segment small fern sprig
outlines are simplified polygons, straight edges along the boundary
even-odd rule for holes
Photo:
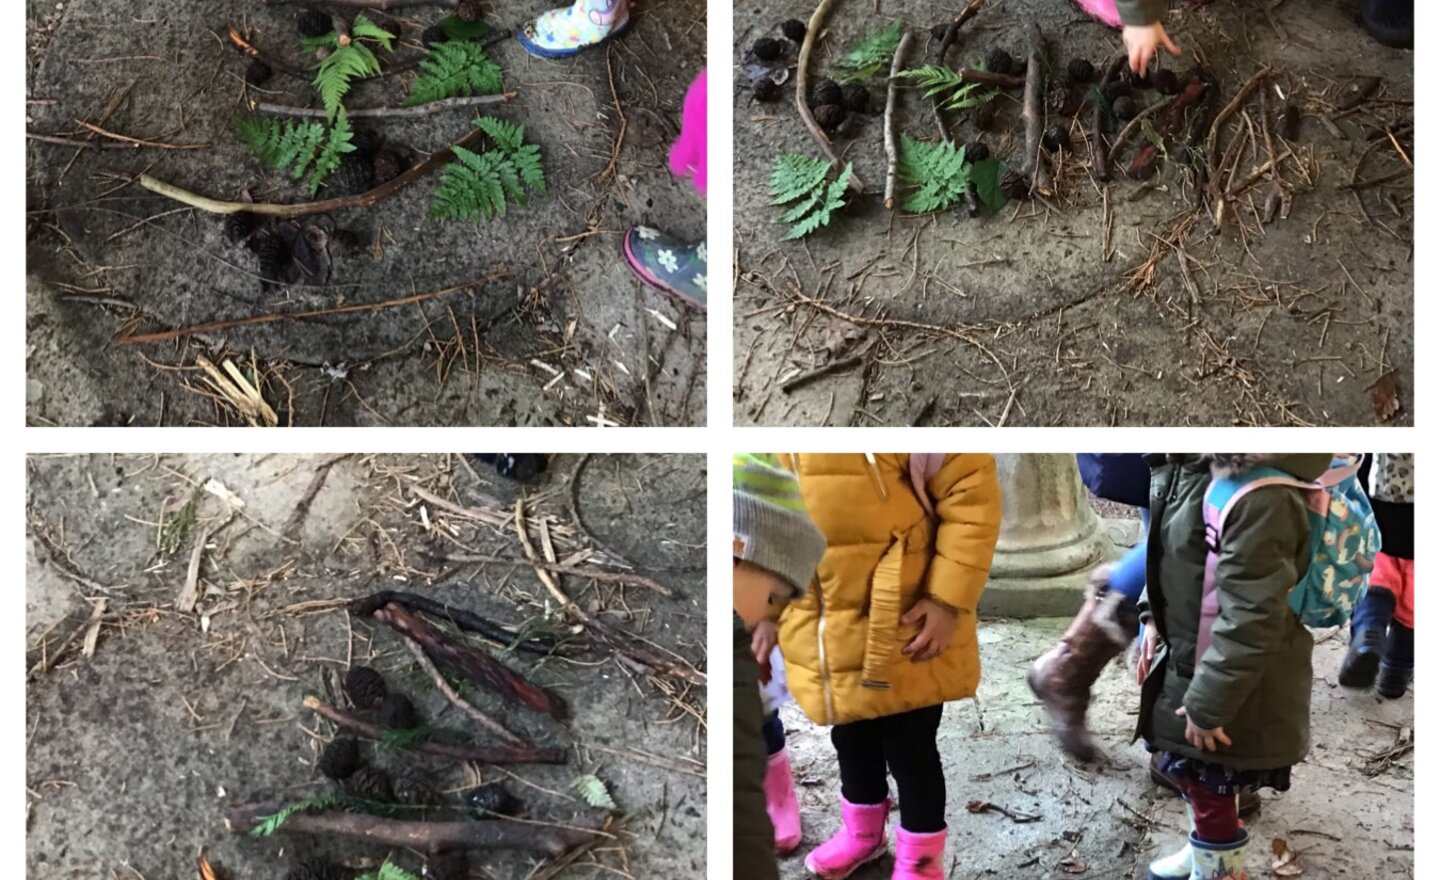
[[[925,98],[942,98],[941,109],[960,110],[980,106],[994,100],[1001,93],[998,88],[983,89],[978,83],[964,81],[958,72],[947,67],[936,65],[929,65],[907,70],[897,74],[898,78],[908,80],[925,89]]]
[[[466,41],[448,41],[432,46],[427,59],[419,66],[419,73],[405,102],[405,106],[414,106],[457,96],[496,94],[502,90],[502,70],[478,43]]]
[[[968,189],[973,185],[979,198],[993,210],[1003,206],[1006,199],[998,183],[1005,167],[998,160],[988,159],[974,164],[967,161],[964,147],[945,142],[933,143],[919,141],[907,135],[902,135],[897,164],[897,174],[904,183],[918,187],[901,205],[902,210],[913,213],[926,213],[948,209],[963,199]]]
[[[421,880],[421,878],[403,869],[391,862],[387,861],[376,871],[361,875],[355,880]]]
[[[846,164],[834,181],[828,181],[831,162],[790,153],[782,153],[778,158],[771,178],[770,191],[772,206],[791,205],[776,222],[792,225],[783,238],[789,240],[800,238],[828,224],[833,214],[845,205],[844,196],[853,172],[851,165]]]
[[[596,776],[592,774],[584,774],[573,781],[571,787],[575,789],[586,803],[593,807],[614,811],[618,811],[618,807],[605,784]]]
[[[396,35],[389,32],[378,26],[362,13],[356,15],[351,25],[351,34],[353,39],[371,39],[381,44],[386,51],[393,52]]]
[[[445,167],[431,207],[431,217],[443,220],[474,220],[505,216],[508,199],[523,205],[527,202],[527,190],[546,194],[546,185],[539,146],[524,143],[524,126],[491,117],[479,117],[474,122],[493,140],[493,148],[480,153],[457,147],[453,149],[457,159]]]
[[[872,78],[890,65],[902,35],[903,24],[898,20],[885,28],[868,34],[836,65],[838,72],[835,79],[843,84]]]
[[[235,124],[248,150],[266,164],[278,170],[291,172],[295,180],[299,180],[309,172],[308,184],[313,197],[324,181],[339,166],[344,154],[355,151],[352,141],[353,133],[343,109],[329,129],[317,122],[280,121],[256,117],[237,117]]]
[[[378,75],[381,71],[379,61],[374,52],[363,40],[375,41],[387,51],[393,51],[395,36],[372,22],[362,14],[358,14],[352,23],[350,40],[342,45],[338,34],[334,32],[302,41],[304,46],[310,52],[322,49],[328,50],[324,58],[320,60],[314,84],[321,97],[327,111],[327,118],[333,121],[339,111],[353,80]]]
[[[262,837],[271,836],[292,816],[299,812],[316,811],[326,809],[334,806],[339,802],[337,798],[330,796],[317,796],[300,800],[286,805],[275,813],[262,818],[250,832],[252,836]]]

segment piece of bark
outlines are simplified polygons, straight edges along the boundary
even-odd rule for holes
[[[474,633],[498,645],[539,654],[549,654],[558,647],[554,639],[546,636],[532,637],[516,643],[517,633],[465,609],[413,593],[394,591],[381,591],[350,602],[349,610],[354,616],[371,617],[376,610],[393,603],[409,610],[447,621],[464,631]]]
[[[526,763],[565,764],[568,759],[568,749],[553,747],[513,747],[477,746],[421,740],[407,745],[410,750],[448,759],[494,764],[517,764]],[[329,704],[312,695],[307,695],[302,702],[305,707],[338,725],[370,740],[384,741],[390,731]]]
[[[568,717],[565,702],[557,695],[528,681],[480,648],[457,643],[396,603],[390,603],[372,613],[376,619],[417,642],[434,661],[448,663],[461,671],[479,685],[509,701],[545,713],[558,720]]]

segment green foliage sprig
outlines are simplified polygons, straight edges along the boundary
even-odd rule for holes
[[[363,40],[368,40],[378,43],[388,51],[393,51],[395,36],[372,22],[363,14],[357,14],[351,25],[350,42],[342,46],[336,32],[303,40],[304,49],[311,52],[323,49],[328,51],[319,64],[314,84],[324,103],[329,119],[333,120],[341,109],[342,101],[355,79],[378,75],[381,71],[379,61],[374,52]]]
[[[592,774],[586,774],[577,778],[572,784],[572,788],[576,789],[587,804],[593,807],[610,810],[619,810],[604,782]]]
[[[903,24],[897,20],[887,27],[867,34],[836,66],[838,72],[835,78],[838,82],[848,83],[872,78],[891,64],[894,53],[901,39]]]
[[[496,94],[502,90],[502,70],[478,43],[463,41],[450,41],[437,44],[430,49],[429,56],[419,67],[419,74],[405,103],[407,107],[458,96]]]
[[[339,165],[344,155],[354,151],[352,129],[342,108],[330,129],[318,122],[283,121],[257,117],[238,117],[235,122],[246,148],[264,163],[279,170],[291,172],[297,181],[309,173],[308,183],[313,197],[325,180]]]
[[[782,153],[778,158],[771,179],[770,190],[772,206],[791,205],[789,209],[778,218],[777,222],[793,224],[783,239],[788,240],[800,238],[828,224],[834,212],[845,206],[844,195],[853,173],[851,165],[846,164],[834,181],[828,179],[831,162],[790,153]]]
[[[376,871],[361,875],[355,880],[422,880],[419,877],[403,869],[391,862],[387,861]]]
[[[457,159],[445,167],[430,210],[432,217],[443,220],[487,220],[506,214],[507,199],[525,205],[528,191],[545,194],[546,184],[538,145],[524,143],[524,126],[489,117],[480,117],[474,121],[495,142],[491,149],[478,153],[459,147],[453,148]]]
[[[272,835],[292,816],[299,812],[316,811],[330,808],[338,804],[340,800],[332,796],[317,796],[300,800],[286,805],[275,813],[265,817],[250,831],[251,836],[263,837]]]
[[[1004,206],[1006,199],[998,184],[1004,170],[1003,163],[991,158],[973,164],[966,161],[965,148],[946,142],[932,143],[919,141],[907,135],[902,135],[897,164],[897,174],[903,182],[920,187],[907,197],[901,206],[902,210],[914,213],[925,213],[947,209],[962,200],[968,188],[973,184],[979,199],[993,210]]]
[[[959,72],[944,66],[928,65],[923,67],[910,69],[897,74],[897,78],[908,80],[925,89],[925,98],[941,98],[941,108],[948,110],[961,110],[986,104],[1000,95],[999,88],[983,88],[977,83],[963,81]]]

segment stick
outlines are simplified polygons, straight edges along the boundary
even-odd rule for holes
[[[463,631],[477,634],[503,647],[549,655],[557,646],[555,640],[547,636],[539,636],[520,641],[517,633],[469,611],[413,593],[390,591],[381,591],[349,603],[350,614],[368,618],[377,610],[391,604],[399,605],[407,610],[447,621]]]
[[[96,134],[137,147],[147,147],[176,150],[192,150],[208,148],[210,144],[174,144],[137,138],[112,132],[91,123],[81,120],[76,120],[77,124]]]
[[[820,0],[808,23],[806,34],[801,46],[796,67],[796,105],[803,124],[833,164],[839,164],[839,159],[828,136],[816,123],[808,105],[808,68],[810,54],[816,38],[834,0]],[[864,191],[862,180],[851,169],[850,188],[859,193]]]
[[[451,562],[509,564],[542,568],[553,573],[571,575],[603,582],[629,584],[644,587],[667,597],[673,597],[674,593],[669,587],[652,578],[626,571],[611,571],[584,566],[479,554],[434,555],[438,561]]]
[[[292,814],[280,827],[281,831],[300,834],[328,834],[362,839],[367,842],[434,852],[452,849],[520,849],[556,856],[570,848],[594,839],[602,831],[573,827],[499,821],[406,821],[363,813],[302,811]],[[225,828],[235,834],[249,834],[266,818],[283,809],[284,803],[274,802],[238,806],[225,811]]]
[[[1041,98],[1043,89],[1044,37],[1037,24],[1032,22],[1030,30],[1031,48],[1027,67],[1023,100],[1022,119],[1025,124],[1025,144],[1026,154],[1021,174],[1030,178],[1032,191],[1043,193],[1049,190],[1047,165],[1040,158],[1043,117]]]
[[[246,211],[261,215],[292,218],[355,208],[369,207],[403,190],[453,159],[455,147],[469,148],[487,137],[482,130],[476,129],[454,144],[433,154],[429,158],[386,183],[367,192],[356,195],[313,202],[294,204],[254,203],[220,201],[195,194],[144,173],[139,180],[142,187],[163,196],[211,213],[227,215]]]
[[[1234,114],[1260,84],[1274,74],[1274,69],[1268,66],[1260,69],[1244,84],[1234,97],[1213,119],[1205,144],[1205,157],[1213,173],[1219,133],[1230,116]]]
[[[959,29],[971,18],[979,12],[985,0],[972,0],[963,11],[952,20],[946,29],[937,49],[935,57],[937,65],[944,66],[944,60],[958,34]]]
[[[503,103],[513,100],[519,93],[512,91],[493,95],[449,98],[411,107],[392,107],[346,110],[349,118],[406,118],[421,117],[446,110]],[[259,113],[270,115],[312,118],[327,118],[327,111],[323,108],[310,108],[251,101],[251,109]]]
[[[373,617],[420,644],[432,659],[449,663],[464,673],[474,682],[508,701],[549,715],[556,720],[564,720],[567,715],[566,705],[558,695],[532,683],[497,660],[481,648],[459,643],[414,615],[396,602],[373,611]]]
[[[896,144],[894,120],[894,111],[898,89],[898,76],[903,66],[905,53],[909,45],[911,34],[907,29],[903,34],[894,52],[887,89],[887,95],[884,113],[884,146],[888,164],[884,196],[884,204],[887,210],[893,210],[898,158]]]
[[[1105,97],[1105,90],[1118,74],[1127,60],[1127,55],[1121,54],[1111,61],[1100,80],[1099,88],[1101,99],[1095,102],[1092,109],[1091,132],[1091,162],[1092,170],[1100,181],[1110,181],[1109,163],[1110,159],[1110,152],[1104,137],[1106,116]]]
[[[383,11],[402,8],[430,5],[452,7],[456,5],[457,0],[317,0],[268,0],[262,0],[262,4],[266,6],[295,5],[319,5],[375,9]]]
[[[307,516],[315,498],[323,487],[333,466],[349,455],[341,454],[328,459],[314,468],[311,479],[305,491],[294,507],[281,533],[285,539],[298,544],[304,521]]]
[[[863,357],[858,355],[834,361],[815,369],[801,374],[785,382],[781,386],[782,393],[788,394],[829,375],[851,369],[863,363]]]
[[[270,53],[264,51],[248,40],[232,25],[228,27],[228,38],[235,47],[249,58],[262,61],[272,68],[296,77],[308,80],[313,78],[312,72],[291,66]]]
[[[437,689],[455,706],[477,723],[499,736],[513,746],[522,747],[533,746],[522,737],[510,731],[500,723],[467,701],[449,683],[430,659],[420,644],[407,636],[404,640],[406,645],[421,666],[431,677]]]
[[[417,303],[482,286],[509,276],[509,270],[501,265],[491,274],[467,283],[429,292],[402,297],[371,304],[358,304],[295,312],[282,312],[214,322],[166,331],[120,337],[113,341],[118,345],[130,345],[164,341],[247,326],[283,321],[380,310]]]
[[[563,764],[567,762],[568,750],[563,748],[543,747],[514,748],[510,747],[485,747],[422,740],[405,745],[409,750],[460,761],[474,761],[491,764],[520,764],[524,763]],[[303,701],[304,707],[344,728],[352,731],[369,740],[382,741],[386,738],[388,731],[329,704],[312,695],[307,695]]]

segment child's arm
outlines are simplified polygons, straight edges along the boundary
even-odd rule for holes
[[[1144,75],[1159,48],[1163,48],[1173,56],[1179,56],[1182,50],[1169,37],[1162,23],[1166,10],[1166,0],[1117,0],[1117,9],[1124,27],[1122,37],[1128,55],[1131,69],[1138,74]]]
[[[1308,538],[1309,522],[1303,501],[1295,491],[1282,487],[1259,489],[1238,503],[1226,518],[1224,542],[1220,548],[1215,577],[1220,609],[1211,631],[1211,643],[1203,657],[1197,657],[1194,676],[1183,701],[1188,720],[1200,729],[1213,730],[1227,725],[1251,695],[1281,639],[1287,634],[1289,618],[1293,615],[1287,596],[1303,574],[1295,559]]]
[[[986,454],[952,454],[928,484],[939,524],[935,540],[934,557],[926,573],[925,593],[956,612],[974,614],[979,596],[988,578],[1001,519],[1001,498],[993,456]]]

